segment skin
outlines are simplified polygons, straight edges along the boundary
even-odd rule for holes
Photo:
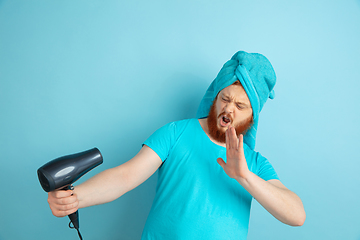
[[[299,197],[288,189],[278,180],[273,180],[265,181],[249,171],[245,157],[243,147],[243,135],[237,136],[235,128],[238,124],[251,117],[252,113],[250,102],[244,90],[241,86],[231,85],[220,92],[216,102],[216,110],[220,113],[225,112],[231,116],[232,122],[226,126],[220,122],[221,118],[218,119],[218,126],[221,130],[226,132],[226,142],[222,143],[215,140],[209,135],[206,119],[200,119],[199,122],[205,132],[214,143],[227,148],[227,164],[222,158],[216,159],[218,163],[229,177],[234,179],[242,186],[268,211],[277,219],[286,224],[293,226],[300,226],[304,223],[306,216],[303,205]],[[103,171],[82,184],[76,186],[74,190],[65,191],[61,190],[53,191],[48,193],[48,202],[53,214],[58,217],[64,217],[76,211],[77,209],[109,202],[114,200],[141,184],[153,174],[158,169],[162,162],[158,155],[151,149],[145,145],[136,156],[127,162],[119,166]]]
[[[75,187],[74,190],[66,190],[68,191],[59,190],[53,191],[48,193],[48,202],[53,215],[59,217],[64,217],[74,212],[80,208],[111,202],[131,190],[138,186],[150,177],[160,166],[162,162],[159,156],[150,148],[144,145],[137,155],[127,162],[116,167],[108,169],[96,175],[85,182]]]
[[[252,119],[252,110],[250,102],[245,91],[240,84],[238,85],[232,85],[228,87],[223,90],[218,94],[206,120],[206,124],[204,126],[201,121],[203,127],[205,132],[208,134],[209,138],[217,144],[225,146],[225,132],[231,124],[235,128],[238,135],[248,128],[250,123]],[[223,121],[223,117],[227,117],[231,122],[228,123]],[[231,91],[235,91],[237,94],[235,99],[231,92]]]
[[[219,114],[223,112],[230,115],[233,120],[228,126],[223,127],[221,123],[221,116],[218,120],[218,126],[222,131],[226,131],[225,143],[218,142],[210,136],[207,126],[207,119],[199,119],[200,123],[204,131],[213,142],[221,146],[226,147],[227,163],[221,158],[217,159],[218,164],[222,167],[227,175],[234,179],[248,191],[265,209],[281,222],[293,226],[302,226],[306,218],[306,214],[301,200],[297,195],[288,189],[278,180],[273,180],[265,181],[250,171],[248,168],[244,153],[243,144],[243,135],[236,135],[235,127],[240,123],[251,117],[252,113],[251,105],[246,93],[242,86],[236,85],[231,85],[219,92],[219,96],[216,100],[216,110]]]

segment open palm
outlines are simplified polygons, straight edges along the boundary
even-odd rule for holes
[[[249,171],[245,157],[244,153],[243,144],[243,135],[241,134],[237,138],[235,128],[230,126],[226,131],[226,154],[227,160],[226,164],[222,158],[218,158],[217,161],[222,167],[227,175],[232,178],[237,179],[246,179],[246,178],[250,171]]]

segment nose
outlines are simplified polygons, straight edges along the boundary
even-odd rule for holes
[[[229,114],[234,112],[234,106],[231,102],[229,103],[228,103],[225,105],[224,112]]]

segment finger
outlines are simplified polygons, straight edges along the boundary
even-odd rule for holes
[[[78,207],[79,203],[77,200],[76,202],[75,202],[68,204],[59,204],[53,203],[52,206],[53,208],[58,210],[61,211],[67,211]]]
[[[78,209],[79,208],[74,208],[63,212],[64,215],[65,213],[65,216],[69,215],[77,211]]]
[[[78,201],[77,198],[77,196],[76,195],[72,195],[72,196],[64,198],[57,199],[59,200],[57,202],[60,204],[65,205],[72,204]]]
[[[58,210],[54,209],[56,210],[50,209],[52,210],[52,214],[57,217],[64,217],[69,215],[77,211],[78,209],[79,208],[75,208],[67,210],[63,211],[62,210]]]
[[[245,158],[244,147],[244,138],[243,134],[240,134],[239,137],[239,152],[241,155],[241,156]]]
[[[230,145],[229,134],[229,130],[230,126],[226,131],[225,134],[226,148],[226,149],[230,149]]]
[[[239,149],[243,149],[243,134],[240,134],[239,137]]]
[[[222,158],[218,158],[217,161],[219,165],[223,168],[224,168],[226,164]]]
[[[232,127],[230,125],[226,131],[226,135],[227,149],[231,149],[233,148],[232,133],[231,135],[232,131]]]
[[[231,127],[229,134],[230,146],[231,147],[235,149],[238,149],[238,139],[236,135],[236,132],[235,128]]]
[[[68,197],[72,195],[73,195],[73,191],[71,190],[54,190],[56,191],[52,191],[47,194],[50,196],[56,198],[61,198]]]
[[[64,205],[71,204],[77,201],[77,197],[76,195],[72,195],[68,197],[58,198],[51,197],[49,194],[48,202],[49,204],[54,203],[60,205]]]
[[[78,209],[79,205],[79,201],[77,199],[75,202],[67,204],[57,204],[56,202],[52,202],[48,200],[50,208],[54,216],[59,217],[63,217],[70,214],[74,212]]]

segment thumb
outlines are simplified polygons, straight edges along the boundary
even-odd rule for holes
[[[222,158],[218,158],[217,161],[220,166],[224,168],[226,164]]]

